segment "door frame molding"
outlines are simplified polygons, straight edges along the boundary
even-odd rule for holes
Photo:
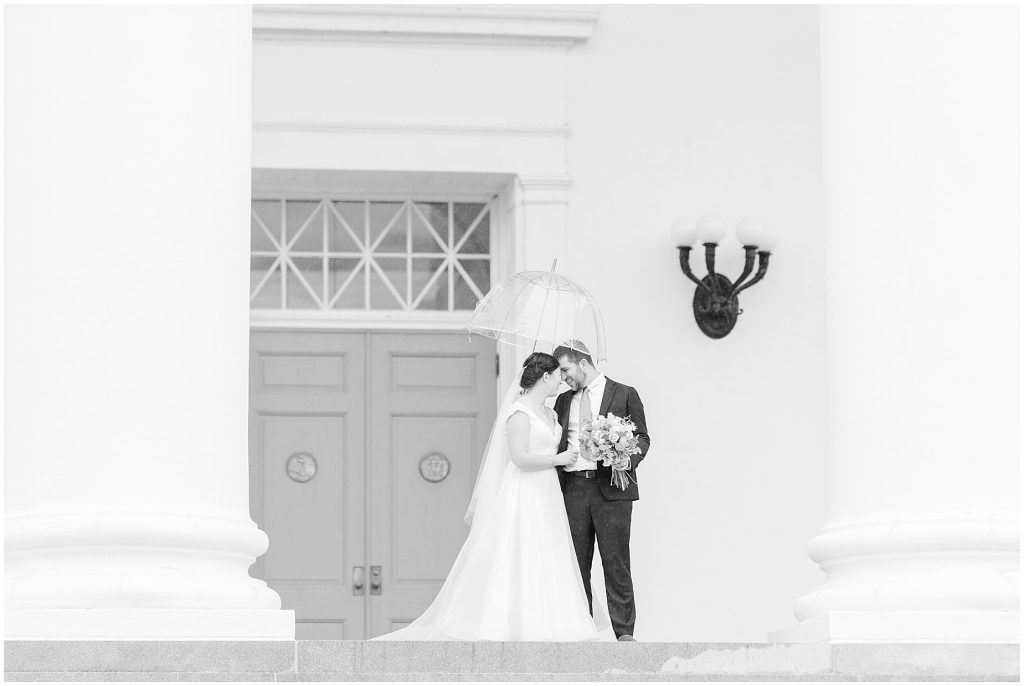
[[[448,332],[464,330],[470,316],[463,312],[434,312],[412,313],[370,312],[357,313],[349,312],[338,313],[313,311],[284,311],[271,313],[262,311],[250,313],[250,331],[276,330],[281,331],[375,331],[427,331]]]

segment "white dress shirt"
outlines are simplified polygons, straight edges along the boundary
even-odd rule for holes
[[[580,406],[583,392],[573,394],[570,404],[568,426],[568,445],[579,449],[580,417]],[[587,385],[591,407],[591,417],[596,418],[599,414],[606,383],[606,377],[601,373]],[[573,471],[594,470],[598,467],[594,461],[585,458],[581,455],[574,464],[565,466],[564,471]]]

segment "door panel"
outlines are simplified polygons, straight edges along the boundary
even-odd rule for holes
[[[365,638],[365,599],[352,593],[352,569],[365,558],[365,334],[257,332],[251,334],[250,469],[253,518],[270,537],[269,551],[256,562],[254,574],[267,582],[282,597],[282,607],[296,610],[297,638]],[[293,455],[291,477],[287,466]],[[313,459],[317,470],[310,477]]]
[[[396,459],[392,460],[389,489],[391,502],[398,506],[393,509],[393,528],[400,534],[392,542],[392,582],[430,582],[446,576],[465,538],[452,533],[463,532],[468,496],[475,482],[475,462],[472,457],[476,441],[475,417],[422,417],[396,416],[391,421],[391,443]],[[444,481],[434,483],[426,481],[421,474],[418,463],[420,457],[433,452],[445,455],[450,460],[449,474]]]
[[[264,557],[263,572],[270,581],[303,580],[321,584],[344,578],[344,535],[338,526],[346,500],[341,461],[326,458],[345,440],[344,416],[299,416],[261,415],[259,421],[259,433],[263,443],[263,482],[276,496],[264,502],[263,512],[264,530],[274,543],[274,551]],[[301,483],[290,478],[282,467],[282,457],[300,452],[317,457],[317,472],[312,481]],[[301,536],[295,531],[297,523],[301,526]],[[302,464],[295,469],[306,469]],[[310,459],[301,454],[304,461]]]
[[[371,637],[403,626],[423,612],[439,591],[469,531],[463,520],[495,411],[495,347],[493,341],[457,334],[409,334],[371,334],[370,389],[369,478],[370,487],[369,564],[382,566],[382,594],[368,596]]]

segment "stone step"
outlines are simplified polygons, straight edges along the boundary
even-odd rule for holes
[[[933,644],[605,643],[389,642],[311,640],[307,641],[5,641],[5,676],[8,681],[595,681],[827,681],[890,680],[1019,681],[1019,644]]]

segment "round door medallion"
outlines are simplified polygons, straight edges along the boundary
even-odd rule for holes
[[[317,462],[313,455],[307,452],[297,452],[289,457],[286,463],[286,471],[289,477],[294,481],[300,483],[304,483],[309,481],[315,477],[318,467]]]
[[[419,470],[422,477],[428,482],[435,483],[443,481],[448,475],[450,471],[450,463],[446,456],[437,452],[432,452],[424,456],[419,463]]]

